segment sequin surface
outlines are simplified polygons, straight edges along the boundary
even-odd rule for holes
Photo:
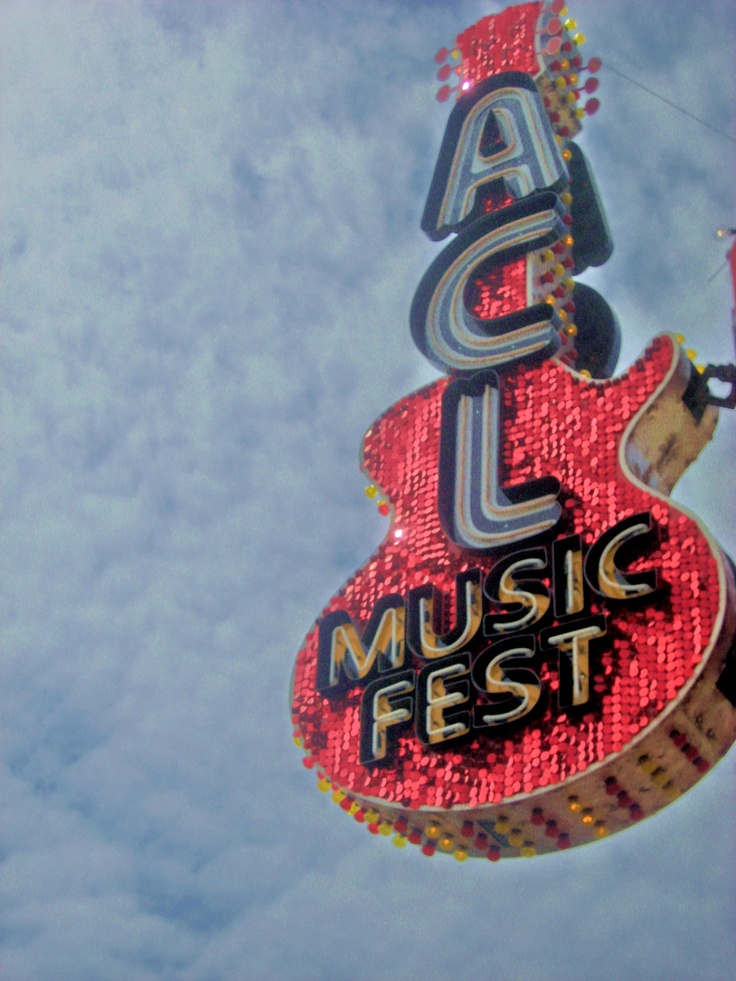
[[[652,514],[659,541],[637,567],[658,569],[665,588],[643,605],[592,603],[591,612],[606,612],[609,630],[593,668],[591,711],[573,719],[556,707],[557,669],[554,660],[543,662],[539,678],[550,694],[543,715],[505,736],[480,735],[457,748],[450,743],[431,749],[419,742],[411,728],[402,733],[394,759],[388,766],[363,766],[359,761],[360,685],[335,700],[321,696],[316,690],[317,621],[298,656],[294,676],[293,718],[309,757],[329,779],[351,793],[409,807],[480,806],[557,783],[620,750],[664,710],[689,679],[718,632],[719,585],[717,560],[695,521],[668,501],[635,484],[623,471],[619,453],[627,426],[657,390],[676,356],[673,339],[657,338],[642,358],[623,376],[604,382],[589,381],[555,361],[515,368],[503,377],[503,476],[507,485],[551,475],[559,479],[564,518],[555,536],[580,534],[585,549],[620,519],[648,510]],[[490,569],[496,558],[461,551],[444,536],[437,515],[441,399],[450,380],[446,377],[402,399],[377,421],[364,437],[364,469],[393,506],[393,522],[385,540],[373,556],[335,595],[322,614],[344,609],[361,631],[380,597],[431,583],[448,596],[452,619],[456,575],[471,568]]]
[[[485,17],[458,35],[456,43],[463,60],[464,76],[473,83],[502,72],[516,71],[535,76],[539,73],[540,67],[536,53],[535,36],[543,3],[537,2],[511,7],[497,14]]]

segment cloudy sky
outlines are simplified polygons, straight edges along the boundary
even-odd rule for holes
[[[388,524],[365,497],[357,460],[362,433],[394,401],[437,376],[410,341],[408,311],[417,283],[437,250],[418,226],[449,107],[436,104],[435,51],[499,3],[470,0],[243,0],[231,3],[184,0],[0,0],[1,397],[0,913],[5,981],[232,981],[383,979],[387,981],[726,981],[734,961],[736,760],[733,751],[698,787],[658,816],[597,845],[528,861],[458,863],[372,837],[319,792],[291,740],[287,684],[299,644],[325,602],[381,541]],[[717,225],[734,222],[734,143],[675,111],[603,67],[599,111],[580,137],[601,188],[616,246],[608,265],[585,276],[617,311],[624,334],[622,369],[661,331],[681,332],[703,361],[731,360],[730,287],[721,243],[712,236]],[[731,0],[576,0],[571,9],[589,40],[585,50],[734,137],[735,22]],[[733,555],[736,419],[723,414],[714,440],[675,491]]]

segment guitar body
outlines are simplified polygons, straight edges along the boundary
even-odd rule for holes
[[[292,695],[293,722],[308,764],[342,807],[377,832],[460,857],[532,855],[593,841],[652,814],[694,784],[736,740],[734,667],[735,587],[730,564],[698,520],[666,497],[677,479],[713,435],[718,410],[687,408],[693,368],[676,340],[665,334],[621,377],[593,382],[555,360],[514,366],[501,375],[501,484],[507,489],[551,477],[558,482],[559,521],[521,548],[480,551],[457,546],[440,519],[443,398],[457,381],[444,378],[396,402],[369,430],[363,442],[363,469],[392,505],[392,525],[379,549],[330,601],[308,634],[295,662]],[[628,550],[613,533],[646,515],[651,529]],[[527,667],[508,654],[492,668],[488,649],[495,644],[512,648],[516,639],[529,648]],[[575,651],[558,638],[578,623],[594,624],[591,641]],[[376,630],[379,614],[389,607],[392,618],[390,630]],[[570,561],[562,566],[555,543],[570,543]],[[531,574],[531,586],[514,568],[515,555]],[[563,676],[573,671],[575,685],[563,696]],[[535,710],[523,711],[525,695],[536,698]],[[572,572],[575,557],[585,576]]]
[[[617,320],[603,297],[571,277],[608,259],[613,245],[586,157],[572,139],[599,101],[578,102],[596,89],[597,58],[585,63],[562,0],[522,4],[482,19],[457,37],[457,50],[438,52],[441,100],[457,90],[422,218],[422,229],[435,241],[451,238],[426,271],[412,302],[409,325],[417,347],[448,376],[397,402],[370,428],[363,442],[363,469],[385,498],[392,524],[382,546],[327,604],[297,656],[292,691],[294,734],[321,789],[372,832],[461,858],[531,856],[596,840],[653,814],[695,783],[736,740],[736,589],[731,565],[697,519],[668,500],[672,487],[713,435],[717,416],[699,375],[674,337],[660,336],[626,373],[611,380],[619,347]]]

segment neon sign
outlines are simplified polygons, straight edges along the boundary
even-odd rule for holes
[[[607,634],[608,614],[591,612],[588,590],[607,600],[637,601],[656,592],[659,578],[653,569],[633,575],[622,572],[614,560],[620,548],[652,533],[652,515],[646,513],[622,520],[599,538],[588,551],[585,563],[579,534],[555,540],[550,550],[540,546],[511,553],[495,563],[482,582],[482,569],[471,569],[456,576],[456,626],[449,634],[439,637],[432,627],[440,598],[432,584],[411,589],[406,596],[385,596],[376,604],[362,637],[344,609],[331,612],[320,621],[316,687],[323,696],[338,697],[353,685],[364,685],[360,713],[360,760],[364,765],[392,760],[388,747],[407,724],[413,722],[416,738],[429,747],[464,741],[475,730],[495,735],[520,721],[527,721],[543,706],[543,688],[536,667],[540,654],[558,660],[557,699],[560,712],[589,709],[593,694],[590,682],[591,644]],[[421,669],[408,668],[410,657]]]
[[[437,242],[454,235],[427,271],[415,294],[409,323],[416,345],[447,376],[400,400],[372,425],[363,442],[363,468],[392,519],[391,531],[371,559],[334,596],[307,636],[294,667],[292,706],[295,734],[322,789],[373,833],[464,858],[527,856],[596,840],[653,813],[694,784],[736,741],[736,589],[731,565],[696,518],[672,504],[667,494],[713,433],[718,415],[704,383],[675,338],[663,334],[624,375],[610,379],[618,352],[618,326],[604,297],[573,279],[589,265],[605,263],[613,248],[588,162],[573,141],[587,110],[579,101],[596,87],[579,79],[600,64],[580,57],[581,36],[560,20],[561,2],[522,4],[482,20],[457,38],[457,57],[440,52],[440,81],[456,75],[459,98],[448,122],[421,228]]]

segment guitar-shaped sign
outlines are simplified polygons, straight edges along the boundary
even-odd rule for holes
[[[363,470],[391,508],[391,527],[381,547],[324,608],[297,655],[291,696],[295,735],[323,790],[373,833],[462,858],[528,856],[593,841],[652,814],[694,784],[736,740],[736,589],[731,565],[696,517],[671,503],[667,494],[713,434],[718,413],[699,374],[675,338],[661,335],[623,376],[609,378],[618,352],[618,327],[604,298],[571,278],[612,252],[603,211],[584,155],[572,141],[596,100],[580,108],[582,91],[594,92],[595,58],[584,67],[574,23],[561,21],[562,2],[524,4],[483,19],[458,37],[456,51],[438,53],[440,81],[454,77],[458,98],[450,117],[421,225],[432,239],[453,238],[423,276],[412,305],[411,330],[419,349],[448,375],[394,404],[370,429],[363,440]]]

